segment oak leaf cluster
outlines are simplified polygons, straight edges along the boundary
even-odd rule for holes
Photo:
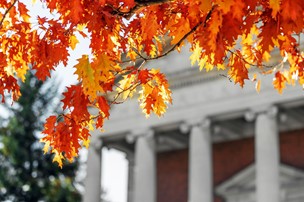
[[[90,134],[89,130],[95,122],[97,130],[102,128],[104,120],[109,118],[111,107],[135,95],[144,113],[148,116],[152,113],[161,116],[166,110],[167,104],[172,102],[170,89],[166,77],[155,67],[150,67],[148,61],[161,58],[189,43],[192,54],[190,58],[192,64],[208,71],[215,69],[226,71],[229,78],[241,86],[249,79],[257,83],[257,90],[260,90],[260,77],[264,74],[274,74],[273,86],[281,93],[287,84],[299,83],[304,86],[304,54],[301,45],[301,40],[304,24],[304,0],[147,0],[41,0],[42,5],[51,13],[50,17],[29,16],[29,5],[36,2],[16,0],[0,0],[0,92],[3,102],[6,92],[15,100],[20,96],[18,80],[24,81],[26,72],[32,69],[39,80],[45,80],[60,63],[67,65],[69,56],[83,37],[89,39],[91,55],[82,55],[74,69],[80,83],[68,87],[62,100],[65,113],[49,117],[46,121],[44,132],[45,151],[50,151],[55,154],[54,160],[62,166],[62,159],[73,160],[82,144],[88,147]],[[94,115],[89,114],[88,108],[94,108],[98,113]],[[259,72],[251,79],[249,75],[250,70]],[[274,54],[278,56],[272,64],[270,59]]]

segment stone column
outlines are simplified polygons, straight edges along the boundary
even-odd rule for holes
[[[271,108],[266,112],[257,114],[255,126],[255,141],[256,175],[256,182],[257,198],[257,202],[280,202],[280,189],[279,166],[279,146],[278,135],[277,112],[277,108]]]
[[[189,196],[188,202],[213,202],[213,182],[212,174],[213,176],[212,167],[212,146],[210,124],[210,120],[207,119],[202,122],[194,124],[190,132],[189,151]]]
[[[134,202],[156,202],[156,169],[155,146],[153,131],[147,130],[140,133],[137,137],[135,144],[135,159],[134,182]]]
[[[133,202],[134,200],[134,169],[135,165],[134,156],[133,154],[127,154],[128,166],[128,191],[127,202]]]
[[[102,153],[101,151],[102,147],[102,143],[100,139],[95,139],[94,141],[93,139],[89,147],[87,163],[87,173],[84,185],[85,185],[85,193],[83,199],[84,202],[100,202],[101,198],[101,169]]]

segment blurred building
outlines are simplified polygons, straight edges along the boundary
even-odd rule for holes
[[[231,82],[224,76],[225,72],[199,72],[198,68],[190,67],[189,54],[185,50],[182,54],[174,53],[163,59],[146,65],[155,68],[161,67],[169,79],[173,95],[173,106],[170,106],[164,117],[160,118],[153,116],[147,120],[140,110],[136,99],[114,107],[110,119],[105,125],[106,133],[95,132],[89,152],[88,163],[88,174],[86,186],[85,202],[99,201],[100,192],[101,152],[102,147],[114,148],[126,153],[129,164],[128,195],[128,202],[268,202],[304,202],[304,96],[302,86],[288,87],[281,96],[272,86],[272,77],[262,76],[262,87],[260,93],[257,93],[252,83],[248,82],[243,89]]]

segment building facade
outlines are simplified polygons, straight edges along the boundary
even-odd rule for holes
[[[198,67],[190,67],[189,54],[185,49],[181,54],[174,53],[163,59],[151,62],[146,66],[154,68],[161,67],[163,72],[167,75],[173,94],[173,106],[169,106],[167,113],[161,118],[153,116],[147,119],[142,113],[136,100],[130,100],[113,108],[110,119],[105,125],[105,132],[95,131],[92,137],[87,166],[86,192],[84,196],[84,202],[100,201],[101,187],[100,182],[101,174],[101,147],[113,148],[125,152],[129,162],[128,195],[128,202],[258,202],[304,202],[304,93],[301,86],[290,87],[281,95],[272,88],[272,76],[262,76],[262,87],[260,93],[257,93],[252,83],[248,82],[243,89],[228,80],[224,72],[199,72]]]

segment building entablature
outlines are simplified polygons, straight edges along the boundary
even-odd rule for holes
[[[259,94],[251,85],[245,85],[243,89],[220,77],[216,80],[210,82],[199,84],[195,84],[190,88],[175,89],[173,93],[173,105],[169,107],[164,116],[160,118],[152,115],[149,119],[146,118],[139,107],[136,99],[129,100],[122,105],[115,106],[111,113],[110,120],[105,123],[105,132],[98,134],[101,138],[110,139],[123,137],[133,131],[143,128],[149,128],[158,131],[167,131],[179,129],[181,124],[189,122],[189,120],[198,119],[209,118],[214,126],[215,132],[224,131],[233,134],[235,130],[245,136],[253,135],[252,127],[248,116],[254,116],[258,113],[273,106],[278,110],[281,121],[288,120],[288,123],[280,125],[280,130],[289,130],[298,128],[303,122],[301,112],[303,112],[304,98],[301,87],[297,86],[286,89],[282,96],[270,86],[266,85],[270,82],[268,78],[264,83],[266,84]],[[215,136],[213,141],[218,141]],[[232,131],[231,127],[235,128]]]

